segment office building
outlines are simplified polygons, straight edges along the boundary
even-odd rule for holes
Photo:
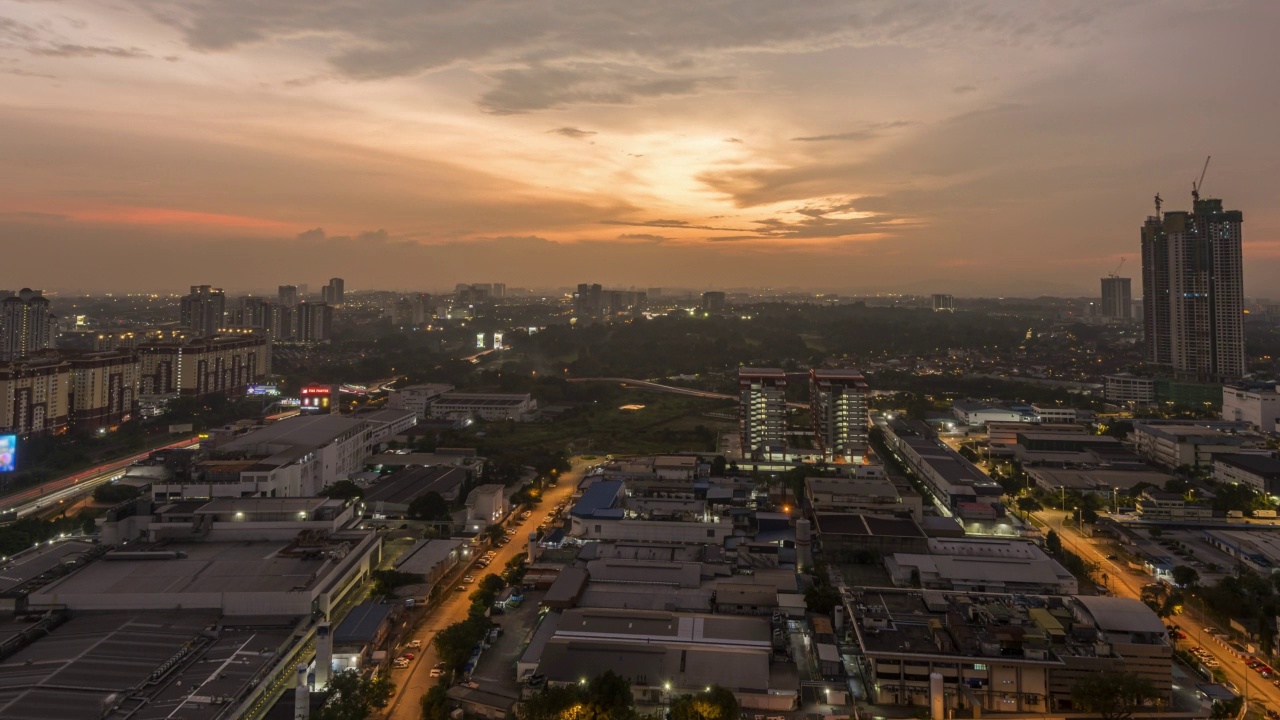
[[[1244,337],[1243,333],[1242,212],[1224,209],[1220,199],[1195,199],[1192,212],[1179,211],[1148,217],[1141,231],[1144,299],[1143,307],[1147,362],[1170,366],[1181,375],[1214,382],[1241,377],[1245,371]]]
[[[707,312],[720,312],[724,310],[726,306],[726,293],[717,291],[709,291],[702,294],[702,309]]]
[[[860,462],[865,455],[868,441],[867,413],[869,388],[861,372],[851,370],[813,369],[810,373],[810,388],[816,447],[821,450],[824,459],[837,462]]]
[[[331,339],[333,308],[326,303],[304,302],[299,304],[295,310],[296,322],[296,334],[294,339],[298,342],[311,344],[327,342]]]
[[[1146,406],[1156,403],[1156,382],[1154,378],[1136,376],[1129,373],[1121,373],[1104,376],[1104,397],[1108,402],[1139,406]]]
[[[1257,387],[1225,385],[1222,390],[1222,407],[1221,416],[1223,420],[1247,423],[1252,429],[1267,432],[1275,432],[1280,415],[1280,386],[1272,384]]]
[[[39,350],[54,347],[57,327],[57,317],[50,312],[50,303],[39,290],[25,288],[14,294],[6,292],[0,300],[0,360],[16,360],[31,355]]]
[[[70,358],[69,417],[71,425],[80,431],[92,431],[117,425],[134,417],[138,410],[141,366],[137,355],[129,351],[91,353]]]
[[[345,295],[344,280],[340,278],[332,278],[322,290],[322,301],[327,304],[333,306],[341,306],[344,302]]]
[[[1236,433],[1239,427],[1230,423],[1207,421],[1143,420],[1134,422],[1131,437],[1137,452],[1154,463],[1173,469],[1184,467],[1199,468],[1209,468],[1214,457],[1218,455],[1244,453],[1251,450],[1260,451],[1261,440]]]
[[[184,341],[143,343],[138,347],[141,372],[140,398],[152,402],[159,402],[181,395],[198,397],[214,393],[222,393],[234,398],[243,395],[248,385],[260,383],[264,379],[268,362],[269,347],[265,338],[256,334],[222,337],[198,338]]]
[[[64,432],[67,427],[70,378],[70,365],[65,361],[52,357],[36,357],[0,363],[0,434],[16,434],[22,436]]]
[[[447,384],[420,384],[390,390],[387,404],[388,408],[413,411],[420,419],[427,419],[430,414],[430,409],[432,402],[444,394],[452,391],[454,386]]]
[[[1102,293],[1101,312],[1102,317],[1120,320],[1129,320],[1133,318],[1131,291],[1131,278],[1111,276],[1101,279],[1101,289]]]
[[[281,285],[278,289],[278,304],[290,307],[296,305],[299,301],[299,288],[295,285]]]
[[[480,420],[488,422],[510,420],[521,422],[533,420],[537,412],[537,402],[529,393],[484,393],[446,392],[431,401],[429,415],[434,419]]]
[[[742,368],[738,370],[739,400],[739,420],[742,452],[744,457],[757,457],[785,453],[787,423],[786,372],[776,368]]]
[[[954,312],[955,309],[954,298],[951,294],[932,294],[932,307],[935,312]]]
[[[191,286],[189,294],[180,299],[180,324],[195,337],[213,337],[225,324],[225,293],[220,289],[205,285]]]

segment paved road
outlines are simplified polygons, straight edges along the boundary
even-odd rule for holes
[[[1204,648],[1218,661],[1225,676],[1252,702],[1261,702],[1271,709],[1280,709],[1280,689],[1248,667],[1203,631],[1210,621],[1195,607],[1184,607],[1183,613],[1166,621],[1182,630],[1187,636],[1186,640],[1178,642],[1178,647],[1185,649],[1198,645]],[[1057,532],[1067,549],[1089,561],[1094,562],[1107,577],[1107,586],[1114,595],[1140,599],[1142,587],[1153,582],[1149,576],[1135,572],[1121,561],[1107,559],[1112,552],[1109,540],[1085,537],[1078,533],[1072,525],[1064,525],[1064,520],[1072,514],[1048,509],[1035,515]]]
[[[467,586],[467,592],[446,591],[440,604],[431,610],[415,633],[404,638],[405,642],[415,639],[421,640],[425,647],[419,651],[410,667],[402,670],[392,669],[392,677],[397,685],[397,693],[382,716],[391,720],[419,720],[421,716],[421,699],[430,688],[438,684],[439,678],[430,678],[430,671],[438,661],[432,640],[439,631],[466,618],[470,603],[469,596],[475,584]],[[488,572],[502,572],[507,561],[527,550],[527,534],[533,531],[555,505],[569,497],[581,479],[590,462],[575,459],[573,469],[561,476],[557,487],[547,489],[539,506],[534,509],[529,519],[516,525],[517,531],[511,543],[497,550],[497,555],[487,571],[477,568],[459,571],[459,574],[472,574],[478,579]]]
[[[106,463],[13,493],[0,499],[0,511],[17,510],[20,516],[26,516],[45,506],[89,492],[96,486],[109,481],[134,462],[147,458],[151,453],[164,449],[186,447],[196,444],[199,438],[192,437],[162,446],[155,447],[131,456]]]

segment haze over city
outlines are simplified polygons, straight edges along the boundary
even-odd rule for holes
[[[1273,204],[1280,166],[1274,136],[1280,93],[1271,74],[1280,61],[1273,35],[1280,7],[1270,2],[1124,3],[681,2],[610,5],[577,2],[435,3],[244,0],[142,0],[116,3],[0,1],[0,228],[11,282],[61,290],[168,291],[199,281],[236,289],[274,287],[284,276],[317,279],[341,272],[353,287],[445,287],[483,267],[485,276],[526,287],[558,287],[589,279],[618,285],[753,286],[953,292],[976,295],[1096,293],[1096,281],[1126,257],[1135,264],[1140,226],[1160,191],[1168,209],[1189,209],[1191,182],[1212,153],[1205,193],[1245,212],[1246,294],[1262,294],[1280,278],[1280,217]]]

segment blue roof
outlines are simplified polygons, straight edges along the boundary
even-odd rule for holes
[[[353,608],[346,616],[334,632],[333,641],[336,645],[369,643],[373,640],[381,626],[393,609],[394,605],[386,604],[364,603]]]
[[[570,513],[574,517],[586,518],[595,516],[602,511],[610,509],[617,500],[623,488],[623,482],[616,480],[610,481],[599,481],[589,487],[572,509]]]

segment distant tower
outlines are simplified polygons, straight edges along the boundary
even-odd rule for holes
[[[786,372],[775,368],[744,368],[739,368],[739,391],[740,395],[739,416],[741,448],[744,457],[757,457],[771,454],[775,450],[785,452],[787,404],[786,399]]]
[[[189,332],[198,337],[213,337],[225,324],[225,294],[222,289],[212,287],[208,285],[190,286],[190,293],[182,298],[180,303],[181,323]]]
[[[1170,366],[1181,375],[1215,383],[1240,377],[1246,372],[1243,324],[1242,212],[1224,209],[1221,199],[1200,199],[1197,186],[1192,212],[1176,211],[1148,217],[1142,228],[1143,318],[1148,363]]]
[[[291,307],[297,305],[299,300],[299,288],[295,285],[282,285],[278,287],[278,300],[279,304],[287,307]]]
[[[43,349],[53,347],[56,328],[56,317],[50,313],[50,303],[39,290],[24,288],[15,295],[0,296],[0,360],[16,360]]]
[[[812,369],[810,373],[810,391],[816,446],[822,450],[824,459],[831,461],[860,462],[866,453],[868,440],[867,414],[869,389],[864,376],[856,370],[838,370]]]
[[[1133,315],[1131,292],[1131,278],[1111,276],[1101,279],[1101,290],[1102,294],[1101,311],[1102,317],[1125,320],[1132,319]]]
[[[345,293],[345,287],[344,280],[340,278],[331,278],[328,284],[322,288],[322,301],[330,305],[339,306],[344,303]]]
[[[935,312],[954,312],[955,308],[953,295],[949,294],[934,294],[932,297],[932,307]]]

